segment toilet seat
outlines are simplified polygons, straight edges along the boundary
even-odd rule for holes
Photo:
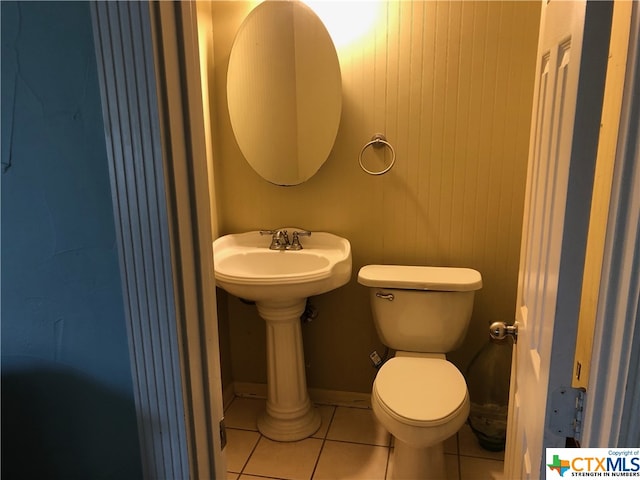
[[[446,360],[436,358],[394,357],[384,364],[376,376],[372,392],[381,408],[391,417],[404,424],[421,427],[438,426],[446,423],[460,414],[468,402],[468,392],[464,377],[454,365]]]

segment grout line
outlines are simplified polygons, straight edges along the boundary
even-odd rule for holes
[[[389,449],[392,447],[389,445],[383,445],[353,441],[348,440],[332,439],[328,439],[328,438],[325,440],[338,443],[344,443],[349,444],[366,446],[375,447],[385,448]]]
[[[237,427],[226,427],[227,430],[233,430],[249,432],[254,432],[259,433],[259,431],[254,429],[249,428]]]
[[[259,434],[259,437],[252,449],[245,462],[241,470],[240,475],[241,476],[243,475],[244,471],[256,449],[258,445],[261,441],[263,437],[264,438],[262,434]]]
[[[223,411],[223,415],[226,415],[227,412],[231,407],[235,401],[237,397],[235,395]]]
[[[278,476],[270,476],[259,474],[247,474],[252,476],[251,477],[268,479],[269,480],[288,480],[287,478]]]
[[[457,454],[460,456],[468,458],[473,458],[485,460],[489,460],[499,462],[504,462],[504,459],[490,457],[488,456],[484,456],[481,454]]]
[[[457,446],[456,450],[457,454],[456,453],[457,469],[457,474],[458,480],[462,480],[461,463],[460,454],[461,450],[460,441],[460,437],[459,433],[460,432],[456,433],[456,446]]]
[[[390,473],[389,469],[390,467],[391,451],[391,447],[389,445],[387,448],[387,459],[385,465],[384,479],[386,480],[388,477]]]
[[[338,408],[334,407],[330,419],[329,419],[327,428],[322,438],[322,442],[321,447],[318,453],[311,475],[310,480],[312,480],[316,472],[317,467],[319,463],[320,457],[324,449],[327,439],[328,434],[335,416],[337,409]]]

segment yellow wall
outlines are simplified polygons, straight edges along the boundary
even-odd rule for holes
[[[488,325],[494,320],[513,320],[514,313],[531,106],[539,14],[539,2],[384,2],[382,16],[373,33],[357,47],[339,51],[343,82],[343,114],[335,146],[325,165],[307,183],[292,187],[277,187],[259,178],[243,158],[233,137],[226,108],[226,67],[235,32],[252,5],[247,2],[214,2],[212,7],[215,60],[211,97],[215,106],[214,133],[216,194],[220,234],[291,225],[314,231],[329,231],[350,239],[353,251],[353,278],[347,286],[313,299],[321,314],[303,329],[308,385],[315,388],[368,392],[375,374],[367,355],[374,349],[383,352],[372,322],[366,289],[355,282],[359,267],[372,263],[465,266],[481,271],[485,287],[477,294],[472,322],[464,345],[448,356],[463,370],[488,337]],[[223,361],[236,382],[266,382],[264,326],[254,309],[219,291],[221,327],[229,329],[229,355]],[[383,132],[398,152],[395,168],[381,177],[368,176],[359,167],[357,158],[361,148],[376,132]]]

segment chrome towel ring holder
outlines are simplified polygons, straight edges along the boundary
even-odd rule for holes
[[[384,174],[390,170],[393,166],[395,162],[396,158],[396,154],[394,149],[392,145],[388,142],[383,134],[378,133],[374,135],[370,141],[364,145],[359,155],[359,164],[363,171],[371,175],[380,175]],[[387,147],[391,151],[392,157],[391,161],[387,167],[380,171],[375,172],[368,169],[363,165],[363,154],[368,147],[378,148]]]

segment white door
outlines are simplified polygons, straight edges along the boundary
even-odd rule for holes
[[[565,435],[548,426],[572,420],[554,417],[548,399],[557,397],[562,389],[570,387],[587,229],[601,105],[601,99],[608,41],[607,18],[610,5],[588,5],[583,1],[552,1],[543,1],[534,96],[516,315],[518,338],[514,351],[505,465],[505,479],[544,478],[544,447],[565,447]]]

